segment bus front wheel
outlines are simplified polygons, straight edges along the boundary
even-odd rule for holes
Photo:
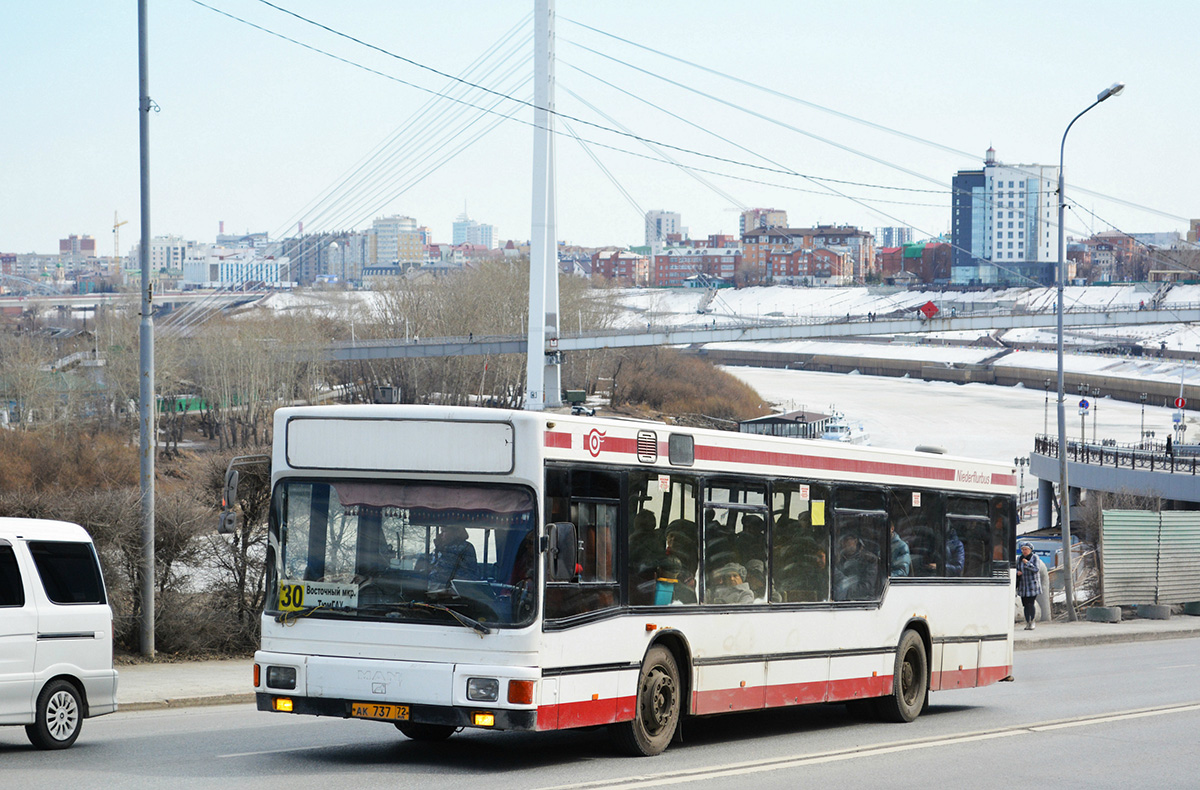
[[[659,754],[666,749],[674,735],[679,722],[681,707],[681,687],[679,670],[673,654],[663,646],[657,645],[648,652],[642,664],[633,720],[612,725],[612,736],[619,749],[634,756],[651,756]]]
[[[923,640],[915,631],[906,630],[900,641],[897,653],[893,678],[893,690],[891,695],[879,699],[878,713],[886,720],[896,722],[910,722],[916,719],[926,704],[929,686],[928,658]]]

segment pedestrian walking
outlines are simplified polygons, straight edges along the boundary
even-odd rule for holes
[[[1035,630],[1035,603],[1042,590],[1040,572],[1041,561],[1033,551],[1032,543],[1023,540],[1019,544],[1019,554],[1017,560],[1017,581],[1016,585],[1017,593],[1021,598],[1023,605],[1026,624],[1024,630]]]

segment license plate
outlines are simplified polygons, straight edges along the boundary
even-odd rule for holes
[[[409,706],[371,703],[352,703],[351,717],[384,720],[409,720]]]

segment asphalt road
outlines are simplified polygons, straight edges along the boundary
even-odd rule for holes
[[[895,787],[945,788],[1084,787],[1089,788],[1200,787],[1200,639],[1173,640],[1018,652],[1015,682],[980,689],[934,693],[929,711],[913,724],[887,724],[856,718],[840,704],[686,721],[683,741],[655,759],[616,757],[603,730],[539,734],[468,731],[434,745],[408,741],[388,724],[267,714],[242,705],[121,713],[86,721],[80,741],[63,753],[33,751],[20,728],[0,728],[0,786],[12,788],[263,788],[332,788],[419,787],[430,790],[565,788],[572,790],[686,786],[702,788]]]

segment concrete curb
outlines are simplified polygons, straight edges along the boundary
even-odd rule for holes
[[[254,703],[256,698],[254,691],[244,693],[235,693],[219,694],[152,700],[145,700],[130,702],[118,702],[118,712],[124,712],[172,709],[218,705]]]
[[[1035,638],[1014,640],[1014,651],[1063,647],[1074,647],[1105,644],[1116,644],[1146,641],[1157,641],[1188,638],[1200,638],[1200,626],[1193,628],[1163,631],[1118,631],[1108,634],[1089,634],[1074,636],[1057,636],[1039,640]],[[1121,624],[1111,624],[1117,627]]]

